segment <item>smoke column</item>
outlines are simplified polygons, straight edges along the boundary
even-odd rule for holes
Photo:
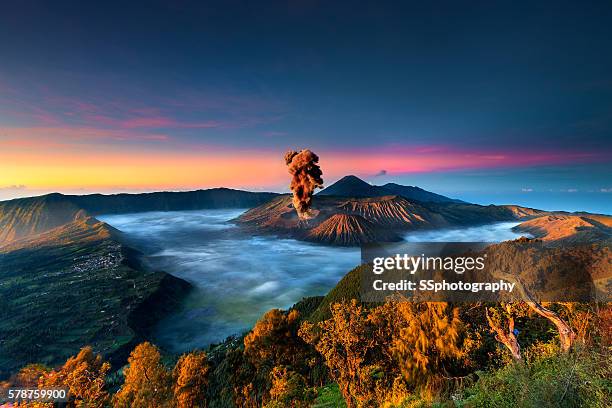
[[[285,161],[288,167],[288,170],[292,177],[290,188],[293,193],[293,204],[299,217],[303,219],[313,218],[310,210],[313,192],[317,187],[321,188],[323,184],[322,172],[318,164],[319,159],[317,155],[308,149],[305,149],[298,152],[291,150],[285,154]]]

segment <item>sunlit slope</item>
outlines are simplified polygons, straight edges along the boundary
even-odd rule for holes
[[[66,199],[66,197],[60,194],[50,194],[44,196],[18,199],[2,202],[0,202],[0,246],[5,243],[41,233],[57,227],[74,221],[86,217],[85,212],[80,208]]]
[[[547,242],[553,244],[560,244],[590,242],[599,242],[603,241],[612,242],[612,217],[603,215],[592,215],[553,214],[536,218],[522,223],[515,228],[516,231],[526,232]]]

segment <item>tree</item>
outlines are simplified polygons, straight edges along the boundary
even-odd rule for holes
[[[20,387],[29,388],[34,388],[38,386],[39,380],[51,371],[51,369],[41,364],[29,364],[21,369],[16,376],[13,382]]]
[[[210,368],[206,353],[201,352],[194,352],[182,355],[178,361],[173,371],[173,379],[174,383],[173,388],[174,398],[178,408],[207,407],[206,393],[208,386],[208,379]]]
[[[105,406],[110,398],[105,386],[105,379],[111,367],[109,363],[104,361],[100,354],[96,355],[91,347],[86,346],[75,356],[69,358],[63,366],[58,370],[54,370],[42,376],[39,381],[39,387],[44,388],[69,388],[69,399],[68,406],[77,407],[85,406],[95,408],[101,408]]]
[[[376,346],[374,338],[370,336],[366,310],[354,300],[350,303],[336,303],[331,306],[331,318],[319,323],[320,332],[317,337],[314,333],[315,327],[308,322],[304,323],[300,332],[303,338],[312,342],[316,349],[324,358],[333,378],[338,384],[348,408],[352,408],[372,403],[374,396],[371,382],[373,370],[367,359],[369,352]]]
[[[566,322],[555,312],[545,307],[539,302],[535,298],[527,289],[525,285],[519,277],[499,272],[498,275],[509,281],[514,281],[522,299],[531,309],[541,316],[547,319],[554,324],[559,335],[561,350],[566,353],[570,350],[574,342],[576,335],[570,325]]]
[[[458,360],[463,358],[465,354],[461,347],[461,334],[463,327],[457,308],[450,308],[446,302],[431,302],[415,303],[407,301],[395,302],[396,315],[406,325],[400,328],[398,336],[394,338],[391,349],[397,360],[403,376],[407,383],[423,392],[431,393],[441,388],[442,382],[449,374],[445,364],[451,360]]]
[[[491,332],[495,334],[495,339],[505,346],[510,351],[512,358],[516,361],[522,361],[521,348],[515,332],[514,308],[512,303],[501,303],[501,310],[485,307],[485,313]]]
[[[145,342],[138,345],[131,353],[128,359],[128,366],[124,369],[125,381],[121,388],[114,397],[113,402],[116,407],[145,408],[155,407],[154,408],[171,406],[172,397],[171,375],[161,362],[161,357],[159,351],[155,346],[148,342]]]
[[[257,367],[267,365],[271,368],[277,365],[297,365],[303,355],[306,351],[306,343],[298,336],[299,324],[299,313],[295,310],[285,313],[278,309],[272,309],[264,314],[244,340],[244,352],[247,359]]]
[[[277,366],[273,368],[270,374],[272,385],[270,392],[271,401],[264,408],[281,408],[285,407],[300,408],[306,408],[311,406],[315,397],[315,392],[309,388],[306,379],[300,374],[290,370],[286,367]]]

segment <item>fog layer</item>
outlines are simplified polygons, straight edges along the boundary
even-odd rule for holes
[[[170,351],[181,352],[206,346],[248,329],[270,308],[288,308],[305,296],[324,295],[351,269],[360,263],[360,248],[329,247],[288,239],[281,239],[269,236],[253,236],[245,233],[229,221],[239,216],[245,210],[205,210],[200,211],[158,212],[103,216],[97,217],[122,231],[131,239],[146,249],[148,262],[154,269],[162,270],[191,282],[196,288],[186,300],[182,309],[160,323],[155,332],[155,342]],[[410,241],[497,241],[516,238],[510,229],[516,223],[503,223],[478,227],[409,233],[405,238]]]

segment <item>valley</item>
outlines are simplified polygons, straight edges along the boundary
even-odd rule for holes
[[[0,375],[4,377],[29,361],[55,365],[83,345],[90,344],[112,362],[121,365],[135,342],[151,338],[167,352],[175,353],[207,346],[249,329],[266,310],[290,307],[298,301],[328,294],[313,305],[313,315],[327,315],[330,299],[337,299],[338,293],[355,295],[350,271],[360,263],[359,245],[371,242],[412,241],[505,241],[524,235],[540,237],[547,246],[560,242],[582,243],[610,241],[610,216],[587,214],[552,213],[513,205],[483,206],[461,202],[418,189],[392,186],[396,193],[418,194],[424,201],[388,194],[391,187],[375,188],[354,177],[345,178],[313,198],[313,219],[298,220],[289,195],[222,189],[201,190],[194,192],[72,196],[57,194],[0,202]],[[607,283],[608,276],[598,276],[601,288]]]

